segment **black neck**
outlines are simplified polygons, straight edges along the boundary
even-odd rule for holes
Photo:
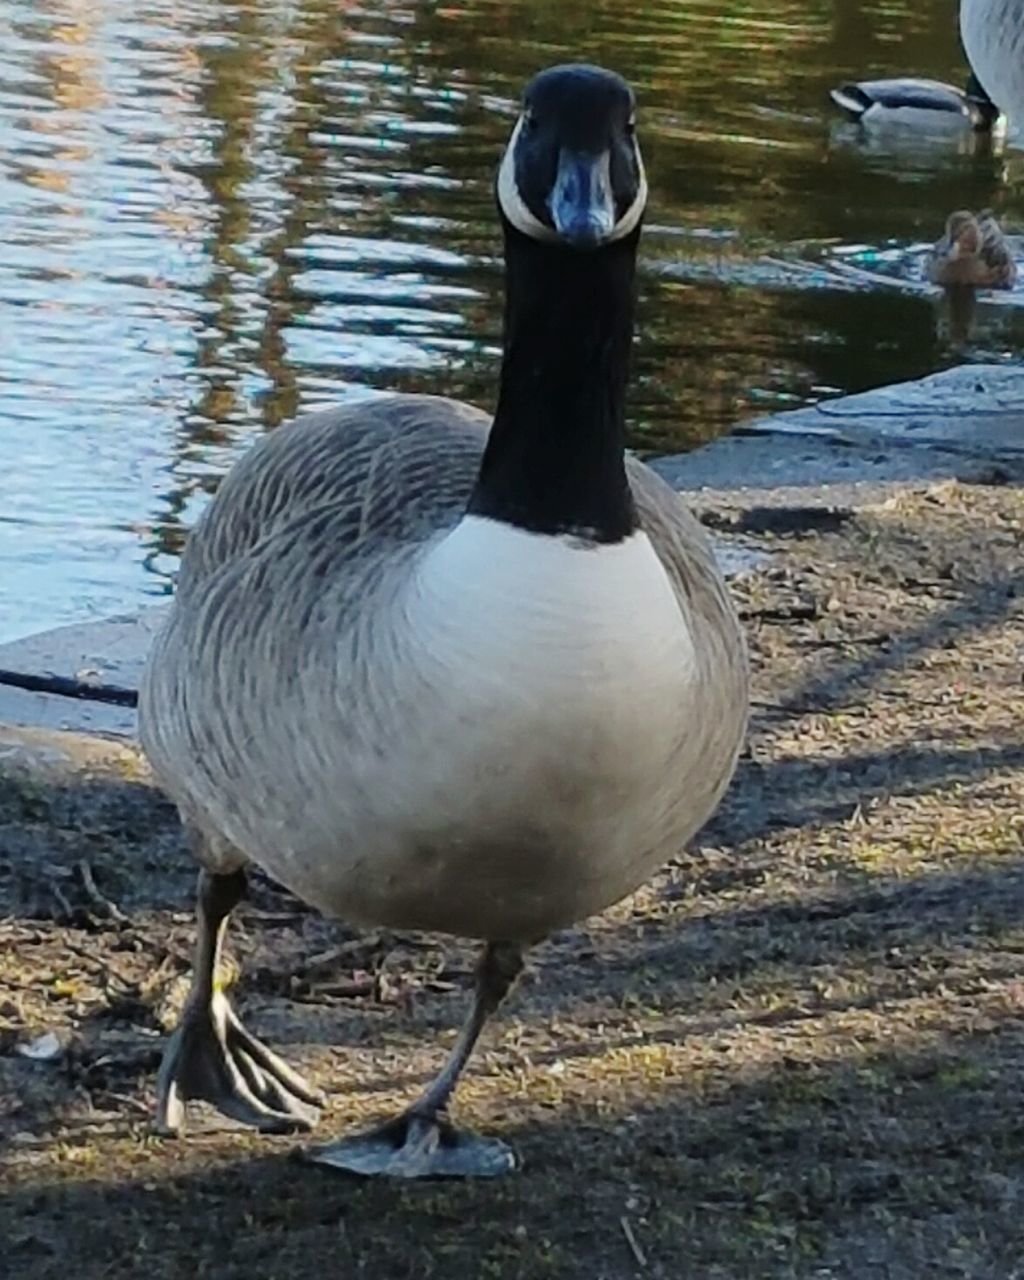
[[[505,223],[506,300],[503,361],[497,410],[468,510],[541,534],[571,533],[602,543],[618,542],[637,529],[637,518],[625,471],[625,396],[633,328],[635,261],[639,229],[617,242],[589,252],[534,240]]]

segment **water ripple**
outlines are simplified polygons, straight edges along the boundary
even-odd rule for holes
[[[223,473],[254,436],[302,409],[358,399],[392,388],[452,394],[492,404],[502,297],[491,179],[524,79],[544,63],[584,57],[617,67],[636,84],[653,197],[643,267],[630,439],[641,448],[684,448],[756,412],[929,371],[962,356],[943,342],[931,298],[895,279],[956,205],[998,205],[1021,160],[974,142],[904,153],[836,126],[826,105],[828,85],[861,72],[963,77],[948,0],[894,0],[867,8],[855,0],[662,0],[624,6],[612,0],[566,0],[558,5],[486,0],[462,7],[318,0],[142,0],[127,6],[75,0],[0,0],[0,430],[6,461],[0,481],[0,637],[129,608],[170,590],[183,540]],[[984,348],[993,359],[1018,358],[1023,335],[1009,303]],[[868,260],[877,279],[851,281]]]

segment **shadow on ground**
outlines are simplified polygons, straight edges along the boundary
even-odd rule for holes
[[[1021,1167],[1024,1127],[1018,1108],[1021,1023],[1008,1016],[972,1033],[938,1037],[928,1046],[858,1053],[834,1062],[792,1060],[696,1073],[691,1079],[640,1089],[601,1107],[571,1104],[513,1126],[491,1113],[486,1124],[516,1144],[527,1165],[522,1172],[496,1184],[368,1184],[296,1163],[287,1140],[267,1141],[274,1153],[260,1156],[247,1140],[168,1151],[166,1145],[135,1143],[130,1173],[109,1176],[101,1156],[86,1178],[33,1180],[30,1168],[2,1205],[7,1275],[14,1277],[173,1277],[300,1277],[311,1268],[337,1275],[416,1280],[420,1277],[558,1277],[809,1276],[914,1278],[933,1275],[1010,1280],[1024,1251]]]

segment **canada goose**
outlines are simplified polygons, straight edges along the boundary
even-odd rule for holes
[[[1024,0],[960,0],[960,32],[965,53],[987,93],[1001,106],[1014,124],[1024,114]]]
[[[1017,272],[1016,263],[996,219],[990,210],[984,210],[976,216],[968,211],[960,210],[949,214],[943,235],[931,251],[927,263],[927,273],[931,281],[944,287],[969,286],[975,288],[1011,289],[1015,283]]]
[[[740,628],[705,534],[674,490],[624,452],[627,365],[633,327],[635,258],[648,187],[634,131],[634,94],[619,76],[595,67],[569,64],[542,71],[530,83],[496,179],[506,261],[504,352],[495,419],[445,398],[396,396],[304,417],[264,438],[231,471],[190,539],[172,612],[150,658],[140,698],[140,735],[158,777],[179,805],[201,863],[194,986],[158,1075],[158,1126],[180,1131],[186,1099],[198,1098],[263,1129],[311,1128],[320,1095],[244,1029],[214,977],[227,917],[244,889],[244,864],[253,862],[310,904],[360,925],[441,931],[484,941],[472,1009],[445,1067],[427,1091],[387,1125],[318,1150],[312,1158],[353,1171],[401,1176],[497,1175],[516,1163],[504,1143],[455,1130],[445,1108],[483,1025],[513,984],[528,945],[623,898],[677,852],[713,812],[734,770],[747,716],[746,654]]]
[[[830,97],[849,119],[869,127],[912,129],[925,132],[941,132],[970,129],[980,132],[993,131],[1002,121],[1001,112],[985,91],[977,77],[972,73],[964,90],[938,81],[916,78],[895,78],[845,83],[830,91]]]

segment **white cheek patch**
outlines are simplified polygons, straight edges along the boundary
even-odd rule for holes
[[[534,239],[551,243],[558,241],[560,237],[554,228],[543,223],[534,215],[520,195],[515,176],[515,151],[523,126],[523,119],[521,115],[514,129],[500,165],[497,183],[497,196],[499,205],[511,224],[522,233]]]
[[[630,206],[616,224],[609,239],[615,241],[627,235],[635,229],[643,214],[646,206],[648,194],[648,186],[643,162],[638,148],[634,148],[639,177],[637,194]]]
[[[523,126],[522,115],[514,129],[500,165],[497,182],[497,196],[499,205],[508,220],[517,230],[536,240],[549,243],[559,242],[561,238],[554,228],[540,221],[529,208],[519,192],[515,175],[515,151]],[[631,204],[602,243],[609,243],[619,240],[634,230],[643,215],[648,195],[648,186],[642,160],[637,149],[635,153],[639,177],[637,193]]]

